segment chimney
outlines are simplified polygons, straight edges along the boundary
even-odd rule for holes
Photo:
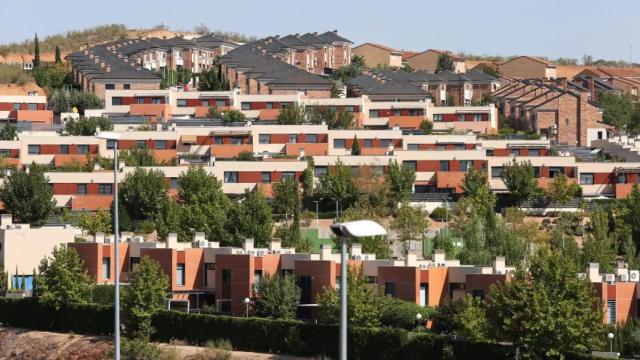
[[[86,56],[90,54],[89,50],[87,49],[84,50],[84,55]]]
[[[332,245],[330,244],[321,244],[320,249],[320,259],[323,260],[329,260],[331,259],[332,249]]]
[[[273,239],[272,241],[271,239],[269,246],[269,250],[272,251],[280,250],[281,248],[281,240],[277,239]]]
[[[166,244],[165,243],[166,247],[168,249],[176,248],[177,246],[178,238],[176,233],[170,233],[167,235]]]
[[[445,254],[444,250],[438,249],[439,250],[435,250],[433,256],[433,262],[437,265],[446,263],[445,262]]]
[[[417,266],[417,256],[415,252],[407,250],[405,253],[405,266],[408,267],[413,267]]]
[[[494,274],[505,274],[506,272],[506,261],[504,256],[496,256],[493,261],[493,266]]]
[[[9,225],[12,225],[12,214],[1,214],[0,217],[0,227],[4,229]]]
[[[195,232],[193,236],[193,240],[194,242],[201,241],[206,241],[206,238],[204,232]]]
[[[105,234],[102,232],[96,232],[96,233],[94,236],[94,242],[97,243],[105,243]]]
[[[566,78],[563,78],[561,81],[562,87],[564,91],[567,91],[568,87],[568,82]]]
[[[254,248],[254,239],[250,238],[246,238],[243,244],[243,249],[246,250],[253,250]]]
[[[596,101],[595,86],[595,81],[593,76],[592,76],[588,78],[588,89],[591,97],[590,100],[592,101]]]
[[[93,53],[88,51],[89,55],[89,58],[92,59],[94,58],[94,54]]]
[[[96,64],[100,64],[100,60],[99,56],[96,55],[94,58],[95,65]]]
[[[112,72],[111,71],[111,65],[106,65],[105,71],[108,73]]]
[[[587,269],[587,275],[590,282],[600,282],[602,281],[602,277],[600,275],[599,268],[599,264],[597,263],[589,263]]]

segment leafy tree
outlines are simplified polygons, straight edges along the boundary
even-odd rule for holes
[[[274,276],[266,276],[261,279],[259,285],[255,290],[259,295],[256,302],[256,311],[260,316],[281,319],[295,319],[298,306],[300,301],[301,291],[296,282],[295,277],[288,275],[276,275]]]
[[[346,82],[351,79],[361,75],[365,67],[365,60],[363,56],[353,55],[350,64],[340,67],[333,75],[334,79],[339,80]]]
[[[414,330],[416,327],[416,316],[419,312],[423,317],[424,321],[430,318],[434,312],[434,309],[430,307],[422,307],[414,302],[406,301],[388,296],[385,300],[380,316],[380,325],[388,327],[402,328],[406,330]],[[424,326],[423,322],[420,326]]]
[[[380,293],[377,287],[370,286],[367,281],[360,268],[353,266],[349,266],[347,278],[348,290],[347,294],[348,312],[348,321],[351,326],[376,327],[380,325],[380,318],[386,302],[386,297]],[[319,317],[321,322],[331,324],[338,324],[340,307],[339,295],[336,289],[332,288],[325,288],[321,294],[319,294],[316,300],[320,307]]]
[[[207,117],[209,118],[216,119],[222,119],[222,113],[219,111],[218,111],[216,107],[210,106],[208,109]]]
[[[38,36],[36,32],[34,39],[34,57],[32,62],[33,66],[33,69],[39,68],[41,66],[40,55],[40,46]]]
[[[74,249],[68,248],[63,244],[54,248],[50,257],[46,257],[42,259],[39,266],[40,280],[38,284],[39,288],[39,297],[40,301],[58,306],[70,303],[84,303],[88,301],[92,284],[92,281],[89,276],[80,257]]]
[[[304,195],[305,199],[311,199],[315,192],[315,177],[313,157],[309,157],[307,166],[302,174],[302,183]]]
[[[583,246],[583,255],[586,263],[594,262],[600,264],[600,268],[603,272],[608,273],[613,271],[613,263],[616,255],[614,242],[609,233],[609,224],[607,215],[604,211],[597,209],[591,216],[591,221],[589,227],[589,232]]]
[[[124,207],[131,218],[135,220],[140,220],[155,219],[164,203],[167,201],[166,195],[167,185],[165,182],[165,176],[162,171],[152,169],[136,168],[133,173],[126,174],[122,182],[120,193]]]
[[[509,192],[510,197],[515,204],[519,205],[539,195],[540,191],[535,176],[533,167],[529,161],[517,162],[515,157],[510,165],[504,166],[502,178]]]
[[[390,197],[395,208],[399,204],[407,201],[410,197],[413,189],[413,185],[416,177],[415,170],[407,166],[402,165],[395,160],[390,160],[387,169],[386,177],[390,190]]]
[[[123,310],[125,314],[125,320],[126,330],[129,334],[133,334],[146,340],[152,333],[151,319],[153,315],[164,308],[169,286],[169,277],[163,272],[159,263],[151,258],[144,256],[130,276],[130,283],[123,295]]]
[[[73,81],[71,77],[71,72],[70,68],[68,64],[60,63],[55,63],[50,65],[45,68],[40,68],[44,71],[43,73],[46,82],[45,85],[50,89],[60,89],[67,85],[71,85]]]
[[[282,225],[276,229],[274,237],[282,240],[282,246],[286,248],[293,248],[299,253],[308,253],[312,251],[312,245],[309,239],[301,235],[299,224],[299,220],[295,220],[298,218],[295,214],[294,219],[290,224],[286,224]]]
[[[234,122],[241,122],[246,121],[246,117],[245,114],[238,110],[229,110],[222,112],[222,118],[224,125]]]
[[[121,196],[118,200],[118,208],[119,230],[122,231],[130,231],[134,228],[130,218],[126,209],[123,204]],[[109,213],[112,219],[114,215],[115,209],[113,200],[110,205]]]
[[[274,199],[273,204],[275,211],[280,214],[284,214],[286,219],[300,209],[299,197],[299,184],[294,178],[288,177],[281,180],[280,182],[273,184],[273,195]]]
[[[477,213],[475,209],[471,209],[468,218],[462,221],[456,221],[454,224],[454,230],[463,240],[463,249],[457,254],[462,264],[485,265],[490,264],[491,260],[491,253],[488,246],[486,236],[486,227],[485,223]]]
[[[640,192],[637,184],[634,184],[632,190],[626,199],[622,200],[622,216],[625,222],[630,228],[633,240],[636,245],[636,248],[640,248]]]
[[[273,227],[272,210],[263,194],[259,191],[253,192],[246,190],[241,205],[241,209],[242,215],[240,219],[233,219],[234,222],[239,221],[241,225],[243,238],[253,238],[258,246],[266,246],[271,238],[272,231]]]
[[[568,178],[562,173],[557,175],[550,184],[546,192],[547,198],[553,203],[566,204],[576,196],[580,196],[582,191],[580,185],[576,184],[578,183],[568,181]]]
[[[104,117],[97,118],[91,117],[87,118],[85,117],[81,117],[76,120],[72,119],[67,120],[65,124],[65,134],[73,136],[93,136],[99,128],[100,131],[109,131],[113,129],[113,125],[109,119]]]
[[[177,70],[176,77],[178,85],[179,84],[188,84],[192,81],[193,75],[192,71],[190,69],[183,67],[182,67]]]
[[[433,124],[432,122],[428,120],[425,120],[421,122],[420,126],[420,130],[421,130],[423,134],[428,135],[432,133],[433,129]]]
[[[224,201],[228,200],[222,191],[222,184],[215,177],[211,175],[202,167],[189,167],[186,172],[182,173],[177,179],[178,191],[178,196],[180,204],[210,204],[219,206],[224,205]]]
[[[53,198],[53,192],[49,184],[48,179],[44,175],[44,169],[32,163],[28,170],[17,171],[7,178],[0,189],[0,199],[4,204],[5,210],[13,215],[17,221],[30,224],[36,226],[41,226],[52,213],[55,207],[56,202]]]
[[[391,224],[391,229],[395,231],[398,239],[407,245],[409,241],[416,240],[423,240],[429,228],[430,223],[428,219],[428,212],[420,207],[415,207],[405,204],[398,209]]]
[[[463,305],[460,312],[456,313],[454,317],[456,322],[460,327],[459,333],[467,339],[476,342],[485,342],[489,340],[488,334],[486,314],[484,307],[479,298],[475,298],[468,294],[463,301]]]
[[[437,73],[444,71],[454,71],[454,64],[453,60],[449,54],[445,53],[438,55],[436,70],[434,71]]]
[[[485,171],[475,169],[471,169],[466,173],[461,186],[464,197],[468,199],[469,203],[482,217],[488,221],[491,221],[494,216],[494,209],[496,201],[496,196],[490,191],[487,174]]]
[[[404,63],[402,67],[400,68],[404,71],[408,73],[413,73],[415,71],[413,67],[407,63]]]
[[[107,234],[112,232],[112,219],[111,212],[107,210],[99,209],[94,213],[83,212],[75,216],[70,213],[67,209],[65,209],[62,218],[65,223],[70,223],[78,227],[89,234],[93,236],[98,232],[107,233]]]
[[[62,88],[60,89],[55,89],[49,93],[48,100],[48,108],[53,110],[56,115],[65,112],[71,112],[73,108],[77,109],[79,114],[83,115],[85,110],[90,109],[98,109],[103,107],[102,100],[93,93],[89,92],[85,92],[78,90]]]
[[[0,130],[0,140],[11,141],[11,140],[15,140],[18,134],[17,128],[13,125],[8,123]]]
[[[213,67],[207,71],[204,71],[199,74],[198,91],[226,91],[230,90],[229,82],[224,76],[223,74],[219,74],[216,68],[217,67]]]
[[[436,333],[452,334],[460,332],[462,326],[459,322],[457,315],[461,313],[465,305],[462,299],[453,300],[452,298],[446,297],[441,305],[437,307],[435,312],[432,316],[432,330]]]
[[[629,98],[615,93],[607,92],[600,92],[598,99],[598,106],[603,109],[603,121],[607,124],[612,125],[624,132],[629,132],[631,129],[627,127],[632,123],[633,114],[637,111],[633,101]]]
[[[55,49],[55,63],[57,64],[61,64],[62,62],[60,47],[58,46],[56,46]]]
[[[253,152],[249,151],[243,151],[239,153],[238,154],[235,159],[238,161],[257,161],[258,159],[254,156]]]
[[[5,271],[3,266],[0,266],[0,294],[4,294],[7,290],[8,276],[7,272]]]
[[[345,209],[356,203],[358,196],[358,189],[356,188],[352,178],[351,168],[345,165],[339,160],[338,160],[334,166],[329,168],[327,172],[320,177],[320,189],[321,197],[328,200],[339,201]]]
[[[361,151],[359,143],[357,137],[357,135],[354,135],[353,144],[351,148],[351,155],[361,155]]]
[[[306,122],[306,118],[305,111],[304,107],[296,105],[291,105],[280,110],[277,119],[278,123],[282,125],[300,125]]]
[[[569,261],[559,252],[542,248],[531,260],[527,269],[519,267],[511,281],[492,285],[486,302],[489,331],[497,341],[512,341],[527,358],[559,357],[569,353],[583,353],[595,348],[602,333],[602,310],[587,279],[578,279],[579,268]]]

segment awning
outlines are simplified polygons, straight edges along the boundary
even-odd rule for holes
[[[190,294],[182,293],[176,293],[178,294],[173,294],[170,300],[173,301],[189,301],[188,297],[189,295]]]
[[[182,134],[181,139],[182,144],[196,144],[197,142],[197,135],[183,135]]]
[[[616,168],[615,171],[616,174],[621,174],[636,173],[640,173],[640,167],[637,167],[633,168]]]
[[[508,145],[507,143],[507,148],[545,148],[547,147],[546,144],[541,144],[523,143],[509,143]]]

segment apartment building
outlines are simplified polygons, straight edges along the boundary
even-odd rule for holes
[[[374,43],[365,43],[353,48],[353,55],[364,57],[365,66],[371,69],[380,66],[385,66],[398,68],[402,67],[403,62],[402,55],[402,51],[396,50],[386,46]]]
[[[640,100],[640,94],[639,90],[640,86],[640,71],[636,68],[630,67],[626,68],[618,67],[589,67],[580,72],[575,76],[574,81],[579,78],[583,78],[594,79],[598,82],[606,84],[637,101]]]
[[[572,146],[589,146],[592,140],[606,139],[608,133],[612,128],[602,122],[602,112],[595,104],[591,98],[593,93],[588,89],[564,79],[560,81],[526,80],[518,80],[494,92],[492,96],[501,112],[516,128],[533,131],[560,144],[564,144]]]
[[[517,56],[498,65],[498,69],[501,75],[506,77],[520,79],[553,79],[557,78],[557,65],[540,58],[529,56]]]
[[[46,109],[47,100],[46,96],[28,95],[0,95],[0,121],[11,122],[26,122],[47,124],[51,124],[53,121],[53,112]]]
[[[430,74],[435,74],[437,67],[439,57],[445,54],[451,58],[453,62],[453,73],[465,73],[467,70],[465,59],[448,51],[430,49],[423,52],[415,54],[404,61],[416,70],[421,70]]]

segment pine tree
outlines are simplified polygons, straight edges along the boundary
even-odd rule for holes
[[[62,63],[60,47],[58,46],[56,46],[55,51],[55,62],[56,64],[60,64]]]
[[[40,49],[38,37],[36,32],[34,40],[34,54],[33,65],[33,69],[39,68],[41,66],[40,55]]]

